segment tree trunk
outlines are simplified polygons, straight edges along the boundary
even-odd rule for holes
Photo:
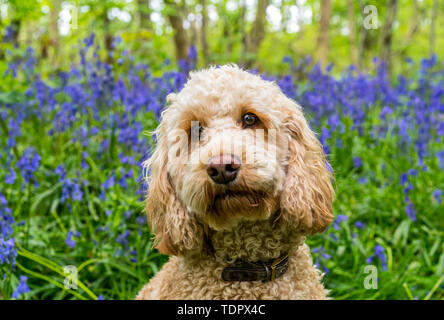
[[[197,26],[196,21],[196,19],[193,19],[193,20],[189,22],[190,26],[188,31],[189,37],[189,45],[197,48],[197,44],[199,40],[200,36],[200,30]],[[181,8],[185,17],[188,17],[190,12],[189,11],[185,1],[182,1],[181,6]],[[191,12],[196,16],[196,11]]]
[[[241,61],[245,61],[245,54],[247,50],[247,34],[245,29],[246,21],[245,16],[246,18],[246,0],[240,0],[240,20],[239,18],[241,40],[242,44]]]
[[[321,0],[321,12],[320,25],[318,37],[317,42],[317,52],[318,60],[322,66],[325,66],[327,59],[329,42],[328,33],[331,15],[331,0]]]
[[[269,4],[270,0],[258,0],[256,14],[254,22],[251,30],[247,37],[247,52],[249,56],[247,58],[246,66],[251,68],[254,59],[253,54],[254,56],[257,52],[261,43],[265,36],[266,10]]]
[[[349,26],[349,37],[350,55],[352,64],[356,66],[358,63],[358,49],[357,45],[356,28],[356,17],[355,12],[354,1],[352,0],[347,0],[347,11]]]
[[[59,0],[53,0],[52,2],[52,6],[50,12],[50,21],[49,25],[50,29],[49,31],[50,37],[50,43],[54,48],[56,52],[58,47],[59,41],[59,37],[58,22],[59,14],[61,7],[61,1]]]
[[[13,46],[18,46],[18,38],[20,33],[21,25],[21,20],[17,19],[13,19],[10,24],[10,25],[12,29],[12,43],[15,45]]]
[[[137,8],[138,16],[140,21],[139,24],[142,29],[152,29],[152,23],[150,13],[151,15],[150,0],[137,0]]]
[[[222,18],[223,23],[222,30],[222,38],[226,41],[223,41],[227,43],[227,53],[231,54],[233,49],[233,36],[231,35],[230,26],[230,22],[227,16]],[[224,11],[225,12],[226,12],[225,9],[226,10],[224,6]]]
[[[48,48],[46,47],[47,43],[52,49],[52,54],[55,58],[59,51],[59,32],[58,25],[59,13],[61,9],[61,0],[53,0],[52,5],[50,10],[49,25],[49,41],[46,41],[46,44],[42,42],[42,57],[45,58],[48,54]]]
[[[201,36],[201,42],[203,53],[204,62],[205,66],[208,63],[209,59],[209,52],[207,38],[207,33],[208,17],[208,13],[206,5],[206,0],[200,0],[200,2],[202,9],[202,15]]]
[[[110,21],[108,15],[108,11],[106,7],[105,6],[103,13],[104,32],[105,44],[105,48],[107,52],[107,61],[110,65],[113,61],[113,54],[112,56],[113,48],[113,37],[111,33],[110,26]]]
[[[433,2],[432,13],[431,23],[430,32],[430,40],[429,38],[430,43],[429,52],[430,50],[430,55],[433,55],[435,53],[435,49],[436,29],[436,23],[438,15],[438,9],[439,11],[438,4],[438,0],[434,0]]]
[[[362,25],[360,33],[358,51],[358,70],[363,70],[365,62],[368,57],[368,54],[373,47],[374,47],[377,42],[377,33],[373,31],[372,33],[370,29]],[[364,7],[365,9],[366,3],[360,0],[359,5],[361,12],[364,12]],[[377,25],[379,25],[379,21],[378,23]]]
[[[165,4],[170,8],[167,11],[167,16],[170,23],[174,31],[174,40],[176,55],[177,60],[187,59],[188,55],[188,47],[189,45],[187,33],[183,26],[183,19],[180,13],[180,9],[174,0],[164,0]]]
[[[393,25],[395,21],[396,17],[397,9],[397,0],[389,0],[387,11],[381,37],[382,38],[381,49],[381,59],[387,63],[387,69],[390,75],[391,69],[392,40],[393,34]]]
[[[0,47],[0,60],[4,59],[4,53],[1,45]],[[3,25],[1,13],[0,15],[0,30],[3,30]]]
[[[281,2],[280,9],[281,17],[280,28],[281,32],[288,33],[288,21],[290,20],[291,16],[289,5],[289,4],[287,1],[283,0]]]
[[[403,37],[404,39],[401,45],[399,45],[399,49],[395,52],[392,50],[391,58],[396,57],[397,60],[401,58],[395,56],[400,56],[403,61],[406,57],[408,49],[410,46],[414,36],[419,29],[420,25],[420,21],[422,21],[425,19],[424,15],[424,11],[422,7],[418,5],[418,0],[413,0],[412,13],[411,21],[409,30],[407,34]]]

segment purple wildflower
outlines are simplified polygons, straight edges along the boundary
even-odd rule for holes
[[[439,189],[435,189],[433,192],[433,198],[439,203],[437,204],[441,204],[443,191]]]
[[[374,254],[367,258],[366,262],[369,264],[374,262],[375,257],[376,258],[380,261],[382,266],[382,270],[385,271],[387,270],[387,258],[385,252],[385,248],[382,246],[378,244],[377,243],[374,247]]]
[[[29,279],[25,276],[20,276],[20,279],[17,287],[15,291],[12,293],[11,298],[15,298],[16,299],[20,297],[21,295],[30,291],[30,289],[27,284],[27,279]]]
[[[73,238],[74,236],[78,238],[81,236],[80,232],[73,231],[69,231],[65,240],[66,245],[70,248],[75,248],[76,244],[76,242]]]
[[[17,163],[17,167],[19,168],[22,175],[26,182],[29,182],[34,179],[33,174],[39,167],[40,165],[41,156],[34,150],[35,149],[31,147],[26,149],[23,155]]]
[[[416,211],[412,203],[410,202],[409,202],[406,207],[405,210],[407,215],[412,221],[416,221]]]
[[[355,167],[358,168],[362,166],[362,159],[358,156],[353,158],[353,162]]]
[[[342,214],[338,215],[337,215],[333,223],[333,225],[334,229],[339,230],[340,226],[339,227],[340,223],[341,223],[348,220],[348,216],[344,215],[340,215]]]
[[[14,184],[15,181],[17,176],[15,170],[12,168],[11,167],[9,173],[5,175],[5,184],[10,184],[8,185]]]
[[[366,224],[361,221],[356,221],[354,225],[355,225],[356,228],[360,229],[364,229],[365,225]]]

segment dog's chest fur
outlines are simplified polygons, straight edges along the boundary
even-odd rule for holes
[[[305,238],[301,236],[290,235],[288,230],[282,229],[277,230],[269,220],[260,222],[241,222],[235,229],[227,231],[210,232],[209,237],[214,250],[212,255],[195,257],[174,256],[165,264],[160,272],[139,292],[137,299],[321,299],[326,298],[326,291],[321,283],[321,273],[313,264],[309,249],[303,242]],[[265,283],[259,281],[249,282],[226,282],[221,279],[222,270],[231,263],[238,259],[244,259],[249,261],[268,260],[276,258],[287,252],[290,254],[290,261],[288,270],[282,277]]]
[[[274,225],[271,219],[262,221],[249,221],[241,222],[234,228],[228,231],[210,231],[209,237],[214,253],[214,258],[220,263],[232,263],[239,259],[241,259],[253,262],[260,261],[268,261],[279,257],[295,249],[304,242],[305,237],[298,234],[292,234],[290,230],[280,225]]]

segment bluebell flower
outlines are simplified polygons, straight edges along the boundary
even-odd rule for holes
[[[318,269],[322,269],[327,275],[329,273],[329,269],[325,266],[326,262],[331,258],[331,255],[327,254],[323,246],[319,247],[321,248],[314,248],[313,247],[312,252],[316,254],[315,263],[315,264]]]
[[[113,37],[112,46],[114,48],[121,43],[122,43],[122,38],[119,36],[115,36],[117,37]]]
[[[143,216],[139,215],[138,217],[137,215],[136,222],[141,225],[145,225],[147,223],[147,219],[146,216]]]
[[[382,270],[385,271],[387,270],[387,258],[385,252],[385,248],[382,246],[378,244],[377,243],[374,247],[374,254],[370,256],[366,259],[366,262],[369,264],[373,263],[375,258],[379,259],[380,263],[381,261]]]
[[[410,183],[406,184],[408,185],[403,189],[404,194],[408,195],[411,190],[413,190],[413,185]]]
[[[384,106],[381,111],[380,115],[380,119],[386,119],[387,115],[389,115],[393,113],[393,110],[388,106]]]
[[[292,58],[289,56],[284,56],[282,60],[283,63],[292,64],[293,62]]]
[[[332,64],[331,62],[325,69],[326,73],[330,73],[334,66],[333,62]]]
[[[408,181],[408,177],[406,173],[402,173],[400,177],[400,184],[403,185],[407,183]]]
[[[339,128],[341,133],[343,133],[344,128],[340,120],[340,116],[338,114],[334,114],[328,118],[327,123],[330,127],[332,131],[336,131],[337,128]]]
[[[337,234],[336,236],[334,233],[330,233],[329,236],[333,241],[337,242],[338,240]]]
[[[340,223],[341,223],[348,220],[348,216],[339,214],[339,216],[338,214],[333,222],[333,225],[334,229],[339,230],[340,226],[339,227]]]
[[[59,181],[61,181],[65,180],[66,176],[66,171],[64,166],[63,165],[59,165],[58,168],[57,166],[54,172],[58,175],[59,175]]]
[[[366,177],[362,177],[358,179],[358,183],[362,184],[366,184],[368,182],[368,178]]]
[[[95,37],[95,35],[96,34],[92,33],[87,37],[86,37],[83,41],[86,47],[89,47],[93,45]]]
[[[115,173],[113,173],[110,178],[106,179],[104,183],[101,186],[101,190],[100,199],[103,200],[105,199],[105,191],[113,187],[115,183]]]
[[[17,176],[15,170],[12,168],[10,168],[9,173],[5,175],[5,184],[10,184],[8,185],[14,184],[15,181]]]
[[[88,152],[82,152],[82,157],[81,168],[84,169],[88,169],[89,167],[88,162],[86,160],[89,156]]]
[[[121,168],[121,177],[118,181],[119,185],[123,187],[121,188],[127,189],[128,185],[127,180],[132,179],[133,177],[133,169],[131,168],[127,171],[123,168]]]
[[[116,241],[117,242],[121,244],[125,247],[127,247],[129,243],[128,236],[129,238],[130,232],[131,231],[127,230],[117,236]]]
[[[137,263],[137,251],[133,250],[131,250],[130,253],[130,261],[133,263]]]
[[[436,157],[438,158],[439,164],[440,169],[444,169],[444,150],[442,151],[436,152]]]
[[[381,246],[379,245],[375,245],[375,250],[374,248],[375,256],[378,257],[381,262],[383,272],[387,270],[387,258],[385,253],[385,249]]]
[[[437,204],[441,204],[443,191],[439,189],[435,189],[433,192],[433,198],[439,203]]]
[[[354,225],[355,225],[356,228],[360,229],[364,229],[365,227],[365,223],[364,223],[361,221],[356,221]]]
[[[12,210],[8,206],[8,201],[1,192],[0,195],[0,260],[2,263],[9,262],[13,262],[15,253],[13,235],[13,230],[12,228],[15,222],[12,214]]]
[[[67,199],[71,199],[75,201],[81,201],[83,198],[83,192],[82,192],[80,184],[75,181],[77,180],[73,180],[67,178],[67,179],[63,180],[62,191],[61,197],[60,199],[61,203],[65,203]]]
[[[28,147],[25,151],[23,155],[17,163],[17,167],[18,167],[20,171],[22,176],[27,183],[33,180],[34,176],[33,175],[35,171],[39,168],[40,164],[41,157],[40,156],[32,147]]]
[[[358,156],[357,156],[353,158],[353,162],[355,167],[358,168],[362,166],[362,159]]]
[[[193,60],[194,62],[197,58],[197,48],[193,45],[192,44],[189,48],[188,55],[189,59]]]
[[[69,231],[65,240],[66,245],[70,248],[75,248],[76,244],[76,242],[73,238],[74,236],[78,238],[81,236],[80,232],[76,231]]]
[[[28,278],[25,276],[20,276],[20,279],[17,287],[12,294],[11,297],[12,298],[18,299],[21,295],[30,291],[30,289],[27,284],[27,282]]]
[[[17,254],[17,250],[16,250],[14,238],[11,238],[6,240],[2,237],[0,237],[0,265],[5,264],[10,264],[15,267],[15,261]]]
[[[13,62],[9,64],[7,70],[3,73],[3,77],[5,77],[9,75],[12,75],[13,78],[16,78],[18,73],[18,67],[19,67],[17,63]]]
[[[412,221],[416,221],[416,211],[412,203],[410,202],[409,202],[406,207],[405,210],[407,215]]]
[[[5,33],[2,40],[4,44],[5,43],[12,42],[14,39],[14,26],[10,24],[11,25],[6,26],[5,31]]]

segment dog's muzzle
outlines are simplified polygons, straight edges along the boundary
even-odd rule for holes
[[[261,281],[265,282],[272,281],[277,278],[281,276],[287,271],[289,263],[289,258],[287,253],[279,258],[267,261],[249,262],[250,261],[240,260],[236,261],[232,266],[223,269],[222,274],[222,279],[225,281]]]

